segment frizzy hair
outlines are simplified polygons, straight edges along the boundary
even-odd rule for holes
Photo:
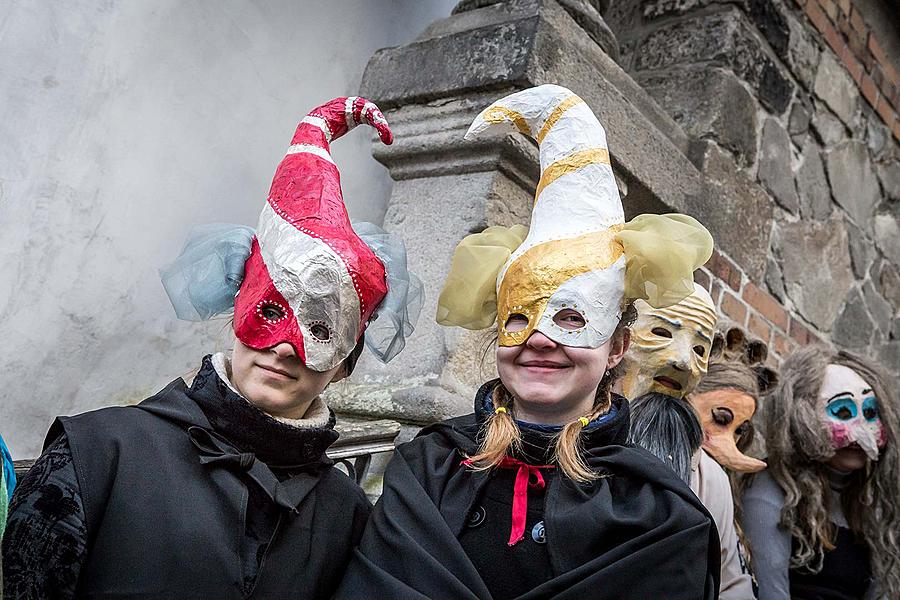
[[[487,470],[497,466],[507,455],[521,451],[521,433],[512,413],[514,409],[514,397],[499,380],[491,393],[495,412],[488,418],[478,452],[469,458],[469,463],[474,470]],[[591,481],[600,477],[582,459],[580,434],[585,425],[581,418],[565,425],[557,436],[554,455],[555,461],[566,476],[574,481],[582,483]],[[622,374],[624,367],[621,362],[615,367],[607,371],[599,383],[593,406],[586,418],[591,421],[607,412],[611,405],[611,391],[614,383]],[[611,339],[613,346],[623,343],[629,327],[637,317],[633,304],[629,303]]]
[[[886,377],[872,364],[846,352],[836,352],[809,346],[798,351],[783,362],[780,383],[766,400],[763,412],[765,421],[768,470],[785,493],[785,504],[781,511],[780,524],[794,539],[796,544],[791,557],[791,566],[817,572],[821,570],[825,550],[833,549],[836,531],[829,518],[826,501],[829,491],[825,464],[835,453],[820,414],[824,409],[818,397],[828,364],[845,366],[856,372],[873,390],[878,400],[879,415],[888,441],[876,462],[869,461],[867,467],[857,472],[840,498],[851,531],[864,540],[870,551],[872,568],[881,594],[893,598],[900,598],[900,514],[896,504],[900,491],[900,449],[898,445],[898,404]]]

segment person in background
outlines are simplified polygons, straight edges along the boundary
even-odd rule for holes
[[[371,510],[363,491],[325,456],[326,449],[336,440],[335,416],[320,397],[326,386],[351,374],[366,342],[386,361],[400,350],[413,325],[405,308],[419,288],[405,270],[405,251],[383,233],[365,241],[350,225],[329,143],[362,122],[374,127],[385,144],[393,137],[379,109],[361,97],[337,98],[311,111],[299,125],[287,153],[279,165],[256,231],[208,228],[192,238],[177,261],[163,272],[163,281],[180,318],[204,319],[233,308],[234,352],[207,356],[189,386],[180,378],[137,406],[115,407],[57,419],[47,435],[44,452],[17,488],[3,545],[6,599],[97,597],[190,598],[327,598],[332,595]]]
[[[768,468],[754,476],[743,497],[743,524],[750,546],[759,585],[759,600],[881,598],[900,598],[900,455],[897,444],[899,408],[889,381],[873,363],[847,353],[807,346],[788,357],[782,365],[779,384],[767,398],[763,408]]]
[[[691,488],[715,519],[719,538],[721,579],[720,598],[727,600],[742,600],[753,597],[752,579],[742,556],[734,516],[735,507],[729,478],[722,468],[699,445],[706,448],[710,440],[701,425],[706,419],[706,412],[698,413],[691,397],[713,369],[713,382],[721,368],[710,362],[715,350],[717,315],[712,298],[704,288],[695,284],[693,293],[675,305],[657,309],[644,302],[637,302],[638,318],[633,328],[633,343],[625,358],[626,369],[622,387],[628,398],[634,398],[630,440],[635,444],[648,450],[675,471]]]
[[[502,122],[538,139],[542,169],[530,229],[493,227],[464,239],[458,246],[437,309],[438,322],[473,329],[497,327],[496,359],[500,378],[484,383],[475,396],[474,413],[425,428],[414,440],[397,448],[384,476],[384,490],[336,598],[506,599],[511,598],[715,598],[718,591],[718,543],[712,519],[685,483],[646,451],[628,445],[629,402],[612,391],[617,367],[628,346],[632,300],[641,297],[658,306],[674,303],[692,293],[692,271],[710,256],[712,239],[700,223],[681,215],[641,215],[626,225],[610,163],[604,129],[584,102],[565,87],[546,85],[518,92],[492,104],[476,118],[467,137]]]

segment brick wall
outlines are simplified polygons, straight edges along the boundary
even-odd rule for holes
[[[871,30],[859,8],[852,0],[794,0],[802,9],[813,25],[846,68],[868,103],[877,113],[896,139],[900,140],[900,77],[896,61],[887,56],[877,34]]]
[[[753,336],[767,343],[769,348],[769,360],[777,364],[799,346],[810,344],[828,344],[799,315],[788,310],[773,296],[749,280],[740,267],[721,251],[715,250],[707,264],[695,273],[695,281],[709,291],[720,315],[742,326]]]

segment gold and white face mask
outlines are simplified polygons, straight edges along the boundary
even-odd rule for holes
[[[706,372],[717,319],[716,309],[708,292],[700,286],[695,286],[695,292],[678,303],[663,309],[654,308],[642,301],[635,302],[638,318],[632,327],[631,345],[625,357],[626,373],[623,379],[623,392],[627,398],[634,399],[648,392],[659,392],[675,397],[682,398],[694,388]]]
[[[581,98],[562,86],[544,85],[512,94],[487,107],[474,121],[466,136],[468,140],[493,125],[503,125],[536,139],[540,149],[541,177],[536,190],[530,229],[493,227],[464,239],[456,249],[448,278],[438,302],[437,322],[479,330],[496,322],[501,347],[523,344],[535,330],[566,346],[597,348],[610,339],[620,321],[623,298],[644,298],[659,307],[679,301],[693,291],[692,272],[711,255],[712,237],[695,219],[682,215],[642,215],[627,224],[612,169],[604,128]],[[553,321],[559,312],[570,310],[580,313],[585,325],[573,331],[559,326]]]

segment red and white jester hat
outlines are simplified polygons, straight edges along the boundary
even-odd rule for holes
[[[382,113],[373,103],[359,97],[341,97],[332,100],[312,110],[300,123],[284,158],[277,168],[245,267],[244,280],[235,299],[234,330],[241,343],[256,349],[269,348],[283,342],[290,343],[306,366],[317,371],[327,371],[339,364],[350,354],[387,291],[385,266],[368,246],[352,229],[340,188],[340,174],[330,154],[329,144],[362,122],[374,127],[385,144],[392,144],[392,134]]]

